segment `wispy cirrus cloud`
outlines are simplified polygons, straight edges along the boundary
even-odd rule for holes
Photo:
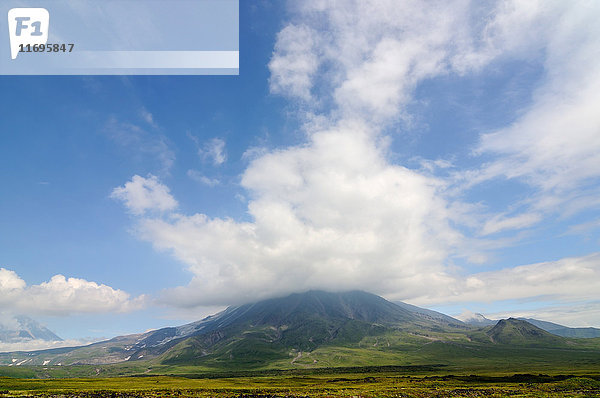
[[[129,156],[140,161],[148,161],[156,164],[155,169],[163,175],[169,173],[176,159],[175,154],[167,137],[161,133],[159,128],[154,119],[153,115],[144,108],[141,108],[139,115],[143,123],[136,123],[120,120],[114,117],[109,118],[104,127],[104,131],[110,139],[122,148],[127,150]]]
[[[493,160],[487,162],[469,179],[487,180],[497,178],[518,179],[528,184],[535,192],[525,204],[534,212],[549,214],[573,214],[588,208],[597,208],[600,204],[598,200],[600,175],[600,118],[596,105],[600,99],[600,74],[595,66],[600,62],[600,46],[596,39],[600,32],[594,21],[600,13],[600,6],[596,3],[575,4],[558,2],[533,2],[536,7],[523,2],[509,3],[505,7],[505,16],[499,22],[507,32],[513,24],[509,22],[511,15],[521,11],[536,22],[536,41],[538,46],[544,50],[543,63],[545,74],[532,96],[532,102],[518,119],[509,125],[494,132],[483,134],[476,150],[479,154],[493,155]]]
[[[523,229],[531,226],[541,221],[543,216],[533,213],[525,213],[514,216],[496,215],[486,221],[481,231],[482,235],[487,235],[506,230]]]
[[[153,114],[149,112],[146,108],[142,108],[140,111],[140,115],[143,120],[150,126],[154,128],[158,128],[158,124],[154,121],[154,117]]]
[[[189,169],[186,174],[190,178],[196,181],[205,185],[210,186],[212,187],[220,184],[220,180],[216,178],[210,178],[204,175],[199,171],[197,170]]]
[[[226,143],[223,139],[219,138],[213,138],[202,145],[202,146],[198,151],[199,155],[205,160],[212,161],[213,165],[218,166],[224,163],[227,159],[227,154],[225,148]]]
[[[226,143],[224,139],[217,137],[213,137],[212,139],[202,142],[199,137],[198,137],[188,132],[186,134],[190,140],[192,140],[197,148],[198,154],[203,161],[212,163],[215,166],[219,166],[227,161]]]

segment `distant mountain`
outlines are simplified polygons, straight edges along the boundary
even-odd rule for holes
[[[483,315],[479,313],[474,313],[469,311],[465,311],[460,315],[456,318],[467,324],[480,327],[485,326],[494,325],[499,321],[495,320],[491,320],[487,318]]]
[[[564,337],[579,338],[593,338],[600,337],[600,329],[591,327],[583,328],[574,328],[568,327],[554,323],[530,318],[516,318],[519,319],[524,320],[552,334]]]
[[[585,328],[573,328],[550,322],[536,319],[519,317],[517,319],[526,321],[535,326],[557,336],[573,338],[593,338],[600,337],[600,329],[591,327]],[[499,321],[486,318],[482,314],[466,311],[458,317],[466,324],[479,327],[494,325]]]
[[[0,343],[15,343],[30,340],[59,341],[63,341],[60,337],[38,322],[26,316],[19,315],[10,320],[11,322],[0,323]]]

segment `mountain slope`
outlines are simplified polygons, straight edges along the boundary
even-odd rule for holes
[[[532,347],[539,346],[544,346],[559,347],[565,345],[565,339],[554,335],[525,321],[512,318],[500,320],[497,324],[485,332],[493,343],[517,346],[528,346]]]
[[[445,323],[449,325],[460,326],[465,326],[466,324],[462,321],[439,312],[423,308],[402,302],[393,302],[397,305],[411,312],[420,317],[427,319]]]

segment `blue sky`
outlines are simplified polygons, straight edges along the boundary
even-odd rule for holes
[[[41,320],[62,337],[76,339],[107,337],[196,320],[225,306],[315,288],[333,290],[361,289],[455,315],[469,309],[491,316],[530,316],[573,326],[600,326],[600,212],[600,119],[597,108],[600,84],[597,16],[600,10],[595,2],[409,2],[349,2],[343,7],[309,1],[301,3],[240,2],[240,76],[0,77],[0,180],[0,299],[3,320],[18,312]]]

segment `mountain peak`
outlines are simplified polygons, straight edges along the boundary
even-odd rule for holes
[[[492,342],[499,344],[526,345],[536,346],[549,344],[560,345],[564,344],[562,338],[551,334],[542,329],[537,327],[526,321],[513,318],[499,320],[491,329],[486,332]]]
[[[303,313],[312,317],[325,317],[333,319],[341,319],[356,320],[374,323],[385,323],[412,320],[416,317],[408,311],[376,295],[358,290],[343,292],[329,292],[318,290],[310,290],[302,293],[296,293],[280,298],[269,299],[250,304],[229,308],[225,311],[237,315],[252,316],[258,324],[274,322],[279,323],[289,321],[289,318]]]
[[[482,313],[476,313],[466,310],[456,318],[467,324],[478,326],[495,325],[496,321],[486,318]]]
[[[11,343],[20,342],[26,340],[63,341],[60,337],[38,322],[24,315],[17,315],[7,320],[9,321],[0,323],[0,342],[5,343]]]

